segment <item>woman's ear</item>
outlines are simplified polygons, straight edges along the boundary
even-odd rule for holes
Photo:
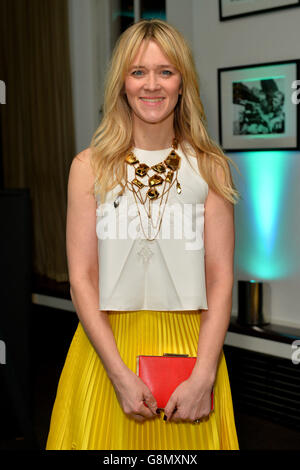
[[[183,87],[182,80],[180,85],[178,94],[181,95],[182,95],[183,89]]]

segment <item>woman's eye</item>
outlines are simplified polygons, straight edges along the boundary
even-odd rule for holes
[[[163,70],[162,73],[163,75],[168,76],[172,75],[172,72],[169,70]]]
[[[132,75],[135,76],[142,76],[143,72],[142,70],[136,70],[132,72]]]

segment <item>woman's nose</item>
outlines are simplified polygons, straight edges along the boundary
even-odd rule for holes
[[[149,72],[147,76],[147,79],[145,84],[145,88],[149,90],[155,90],[159,88],[160,87],[157,75],[153,72]]]

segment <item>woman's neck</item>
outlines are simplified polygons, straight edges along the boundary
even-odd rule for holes
[[[162,122],[158,124],[154,124],[144,123],[138,122],[140,123],[134,123],[134,132],[133,130],[134,146],[137,148],[148,150],[158,150],[172,147],[172,142],[175,135],[173,126],[173,122],[169,123]]]

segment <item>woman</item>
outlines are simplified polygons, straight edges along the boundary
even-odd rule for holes
[[[68,187],[67,250],[72,300],[80,321],[71,345],[60,380],[52,416],[47,449],[167,449],[238,449],[229,381],[222,347],[230,319],[233,278],[234,227],[233,206],[236,196],[231,177],[227,158],[207,135],[192,55],[181,34],[165,22],[158,20],[143,20],[124,31],[113,54],[107,80],[103,121],[95,134],[90,148],[80,153],[72,162]],[[196,364],[189,378],[174,390],[161,416],[155,398],[136,372],[137,355],[161,355],[165,353],[197,355]],[[168,229],[175,228],[182,215],[186,235],[170,235]],[[211,393],[214,388],[214,410],[211,412]],[[162,227],[168,235],[161,237]]]

